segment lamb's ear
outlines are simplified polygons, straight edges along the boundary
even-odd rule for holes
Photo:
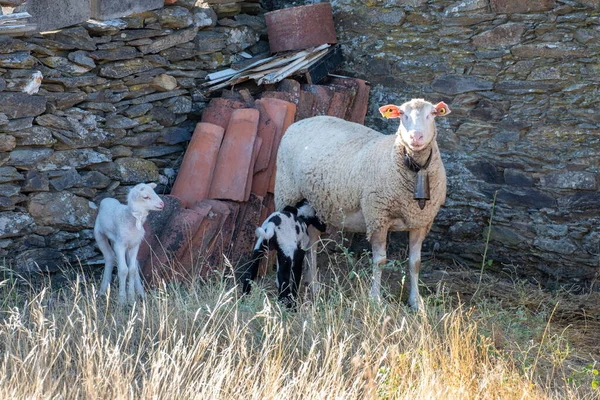
[[[155,188],[157,187],[157,184],[155,183],[149,183],[149,186],[154,189]]]
[[[399,118],[402,116],[402,112],[398,106],[389,104],[391,105],[385,105],[379,108],[379,110],[381,114],[384,118]]]
[[[140,195],[140,192],[138,188],[136,187],[134,187],[130,189],[130,190],[127,197],[128,202],[132,201],[136,201]]]
[[[438,116],[445,116],[452,112],[451,111],[445,102],[442,101],[435,105],[435,115]]]

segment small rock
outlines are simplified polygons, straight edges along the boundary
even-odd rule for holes
[[[68,54],[68,59],[73,62],[82,66],[92,69],[96,67],[96,65],[93,59],[89,57],[89,53],[88,53],[84,51],[76,51]]]
[[[0,183],[4,183],[13,181],[22,180],[24,179],[23,175],[17,171],[17,169],[13,167],[0,167]]]
[[[114,116],[107,118],[105,124],[105,128],[110,129],[130,129],[140,124],[132,119],[119,115],[114,115]]]
[[[43,171],[47,171],[72,168],[83,168],[95,164],[112,161],[110,155],[89,149],[85,148],[81,149],[77,149],[61,151],[57,151],[51,155],[42,163],[38,166],[38,170]]]
[[[55,152],[51,149],[16,149],[10,152],[10,157],[7,163],[7,165],[23,168],[30,168],[52,155]]]
[[[168,100],[164,102],[164,106],[176,114],[189,114],[192,109],[192,100],[188,97],[176,97]]]
[[[138,58],[134,59],[106,64],[100,68],[99,76],[116,79],[125,77],[130,75],[147,71],[151,70],[153,67],[151,63],[147,61],[142,59]]]
[[[142,182],[154,182],[158,180],[159,176],[158,169],[153,162],[139,158],[120,158],[115,161],[117,177],[115,177],[125,184],[136,184]]]
[[[60,251],[50,248],[36,248],[34,249],[27,250],[17,255],[14,270],[20,274],[30,274],[43,272],[48,273],[54,273],[60,271],[64,268],[65,260],[64,256]]]
[[[16,141],[15,137],[10,135],[4,134],[0,134],[0,152],[5,152],[13,150],[16,146]]]
[[[101,189],[105,188],[110,184],[111,180],[105,175],[97,171],[85,171],[81,173],[81,180],[74,186],[79,187],[84,187],[97,189]]]
[[[37,59],[29,54],[29,52],[18,52],[10,54],[0,54],[0,68],[19,68],[28,69],[33,67],[37,63]]]
[[[48,225],[63,229],[93,228],[97,207],[87,199],[76,196],[69,192],[52,193],[48,192],[33,194],[28,204],[28,210],[38,225]]]
[[[127,117],[131,118],[135,118],[141,116],[145,114],[153,108],[153,105],[149,103],[145,103],[147,104],[142,104],[134,106],[131,107],[124,111],[124,113]]]
[[[176,6],[168,7],[157,10],[156,13],[159,22],[163,28],[181,29],[189,27],[194,22],[192,14],[187,8]]]
[[[113,35],[119,33],[119,31],[128,27],[126,22],[121,19],[115,19],[111,20],[99,21],[93,20],[89,20],[82,25],[90,32],[97,34]]]
[[[2,93],[2,101],[0,101],[0,113],[5,114],[10,119],[15,119],[27,117],[33,117],[41,114],[46,111],[46,97],[37,95],[33,96],[25,93],[11,92],[6,93]]]
[[[207,6],[205,7],[196,7],[192,10],[193,14],[194,25],[199,28],[203,28],[212,27],[216,26],[217,20],[218,19],[216,14],[211,7]]]
[[[72,187],[79,183],[82,179],[78,172],[74,168],[70,168],[72,169],[57,171],[49,173],[50,185],[57,191],[61,191]]]
[[[49,191],[49,181],[46,174],[33,170],[29,170],[26,175],[24,184],[21,189],[21,192],[25,193],[32,192],[45,192]]]
[[[173,77],[166,74],[162,74],[157,76],[152,80],[151,85],[155,89],[161,91],[168,91],[175,90],[177,86],[177,80]]]
[[[540,184],[544,187],[568,189],[589,190],[596,190],[598,187],[596,179],[596,174],[590,172],[580,171],[568,171],[562,172],[551,173],[541,177]]]
[[[70,62],[67,58],[54,56],[41,59],[42,63],[50,67],[66,73],[72,75],[82,75],[90,70],[94,67],[80,65]]]
[[[0,215],[0,239],[11,237],[19,236],[23,234],[29,230],[33,226],[34,222],[33,218],[27,213],[15,212],[2,212]]]
[[[453,75],[445,75],[433,81],[431,87],[434,91],[445,94],[452,95],[469,92],[478,91],[484,91],[491,90],[494,85],[492,82],[473,76]]]

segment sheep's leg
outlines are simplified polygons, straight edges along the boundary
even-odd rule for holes
[[[115,243],[115,252],[117,260],[117,268],[119,283],[119,303],[124,304],[126,300],[126,283],[129,272],[126,260],[126,248],[122,245]]]
[[[135,302],[136,281],[139,275],[138,270],[137,258],[138,250],[138,246],[137,246],[126,251],[128,273],[127,286],[127,294],[129,303],[132,304]]]
[[[277,277],[276,281],[278,286],[279,293],[278,300],[290,307],[292,302],[292,289],[291,285],[292,261],[292,257],[285,255],[280,249],[277,253]]]
[[[113,266],[114,268],[115,255],[107,237],[101,233],[95,231],[94,233],[97,244],[103,255],[105,263],[105,267],[101,284],[99,292],[100,295],[104,295],[109,287],[112,276]]]
[[[320,290],[320,286],[317,280],[316,282],[317,272],[317,259],[316,250],[317,242],[320,236],[320,232],[315,228],[313,226],[309,226],[307,230],[309,235],[310,240],[309,244],[310,252],[308,267],[305,276],[306,277],[305,281],[312,298],[315,300],[318,296]]]
[[[145,293],[143,285],[141,278],[139,264],[136,259],[136,270],[135,283],[135,287],[137,295],[143,299],[145,299]]]
[[[296,302],[297,301],[298,295],[298,290],[300,286],[301,282],[301,278],[304,260],[306,252],[305,250],[297,249],[294,253],[291,282],[292,287],[291,288],[292,296]]]
[[[419,283],[419,275],[421,264],[421,250],[423,241],[427,233],[426,229],[409,230],[409,264],[411,285],[409,298],[408,302],[411,307],[416,310],[420,308],[422,301],[419,295],[418,285]]]
[[[386,251],[387,243],[387,228],[380,228],[372,232],[371,242],[373,261],[373,277],[371,289],[371,297],[375,299],[379,299],[381,294],[381,283],[382,267],[387,261],[387,255]]]

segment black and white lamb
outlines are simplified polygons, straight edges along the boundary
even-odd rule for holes
[[[327,227],[316,217],[315,210],[304,199],[294,207],[290,206],[285,207],[283,211],[272,213],[256,231],[257,240],[252,255],[251,263],[244,273],[242,279],[244,295],[251,291],[251,282],[255,280],[262,257],[270,250],[277,250],[277,270],[276,283],[279,293],[278,299],[289,308],[294,307],[300,285],[304,259],[310,243],[308,227],[312,226],[323,233]]]

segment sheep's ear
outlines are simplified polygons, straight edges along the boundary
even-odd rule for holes
[[[384,118],[399,118],[402,116],[402,112],[398,106],[389,104],[391,105],[385,105],[379,108],[379,110],[381,114]]]
[[[154,189],[155,188],[157,187],[157,184],[153,183],[149,183],[149,186]]]
[[[435,115],[438,116],[445,116],[452,112],[444,101],[440,102],[434,106],[435,110]]]

